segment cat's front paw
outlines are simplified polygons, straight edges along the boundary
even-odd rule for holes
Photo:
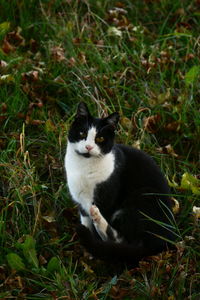
[[[98,223],[100,222],[101,216],[100,212],[97,206],[96,205],[92,205],[90,209],[90,214],[93,221],[93,222]]]

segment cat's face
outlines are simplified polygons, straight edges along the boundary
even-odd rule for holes
[[[115,129],[119,119],[118,113],[114,113],[105,118],[99,119],[91,116],[85,103],[81,102],[78,107],[77,113],[74,121],[69,131],[68,139],[75,152],[81,156],[86,158],[95,157],[100,157],[110,152],[113,146],[115,133]]]

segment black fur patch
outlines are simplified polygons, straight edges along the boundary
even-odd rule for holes
[[[80,204],[78,206],[80,213],[83,217],[89,217],[88,213],[84,210]]]
[[[108,224],[106,231],[106,233],[108,237],[109,240],[114,241],[116,240],[111,226]]]

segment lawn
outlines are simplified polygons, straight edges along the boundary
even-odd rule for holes
[[[200,149],[200,36],[200,2],[196,0],[145,0],[125,1],[99,0],[1,0],[0,7],[0,209],[0,299],[139,299],[162,299],[175,300],[190,299],[195,300],[200,298],[200,242],[199,213],[200,199],[200,171],[199,167]],[[140,262],[137,268],[118,270],[113,266],[88,257],[79,243],[75,230],[79,217],[68,192],[63,164],[67,140],[67,133],[74,116],[79,101],[85,101],[93,113],[99,116],[104,116],[117,110],[121,117],[116,139],[120,143],[131,145],[142,149],[151,155],[161,167],[171,186],[172,196],[177,202],[174,208],[177,230],[177,250],[165,252],[153,257],[149,257]]]

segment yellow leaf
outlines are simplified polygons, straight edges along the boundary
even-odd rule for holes
[[[56,221],[54,217],[53,216],[49,216],[45,215],[47,216],[42,216],[42,217],[46,222],[51,223]]]
[[[8,75],[4,75],[0,76],[0,84],[3,83],[9,83],[14,82],[14,77],[10,74],[6,74]]]
[[[54,132],[56,128],[52,121],[49,119],[45,122],[45,127],[47,132]]]
[[[178,201],[173,197],[171,198],[174,203],[172,209],[173,213],[176,214],[180,211],[180,206]]]
[[[182,175],[181,184],[181,188],[188,190],[190,190],[194,193],[192,194],[200,195],[200,180],[198,179],[194,176],[186,172]]]
[[[132,125],[132,123],[130,119],[124,116],[122,117],[121,118],[120,122],[123,127],[127,129],[131,129]]]
[[[10,28],[10,22],[4,22],[0,24],[0,34],[5,34]]]
[[[170,99],[171,95],[171,91],[170,88],[167,88],[167,91],[164,93],[159,94],[157,98],[157,103],[160,104],[164,103],[165,102]]]
[[[91,266],[88,266],[85,262],[81,261],[82,266],[83,264],[84,270],[85,272],[89,274],[93,274],[95,272],[89,267]]]
[[[167,180],[170,187],[177,188],[179,187],[177,182],[176,182],[174,177],[175,177],[174,175],[171,181],[170,180],[167,176]]]

